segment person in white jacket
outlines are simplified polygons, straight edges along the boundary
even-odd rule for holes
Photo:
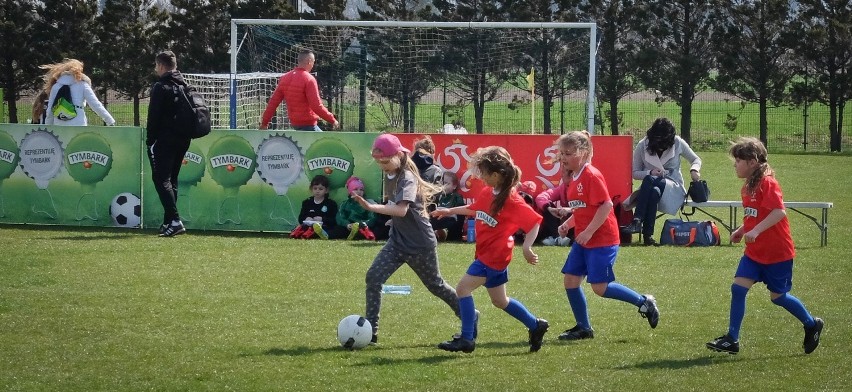
[[[84,109],[87,103],[91,106],[93,111],[100,116],[107,125],[115,125],[115,120],[96,96],[91,86],[91,79],[83,73],[84,64],[80,61],[75,59],[66,59],[60,63],[43,65],[39,67],[46,70],[44,90],[49,92],[49,97],[45,124],[52,125],[87,126],[87,118]],[[76,114],[74,118],[67,120],[62,120],[53,116],[53,108],[58,91],[64,85],[68,85]]]

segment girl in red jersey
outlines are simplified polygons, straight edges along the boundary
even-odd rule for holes
[[[735,243],[745,240],[744,256],[740,260],[731,289],[732,293],[728,333],[706,344],[708,349],[733,354],[739,353],[739,333],[745,311],[746,295],[755,282],[764,282],[769,290],[771,301],[791,313],[803,324],[805,333],[803,347],[807,355],[818,347],[824,323],[821,319],[812,317],[800,300],[788,293],[792,287],[793,260],[795,251],[780,187],[767,161],[767,151],[761,142],[754,138],[741,138],[728,150],[734,161],[734,166],[737,177],[745,179],[745,183],[741,190],[744,217],[742,225],[731,234],[731,241]]]
[[[597,295],[630,303],[638,307],[641,315],[647,319],[652,329],[658,324],[659,314],[654,297],[650,295],[642,295],[616,282],[613,269],[620,243],[619,230],[613,211],[613,205],[603,176],[598,169],[591,165],[593,151],[590,133],[583,131],[562,135],[557,141],[560,154],[560,162],[570,172],[566,198],[573,214],[566,222],[559,226],[559,234],[564,237],[573,226],[575,233],[575,241],[563,267],[564,286],[577,325],[559,335],[559,340],[573,340],[593,338],[594,334],[590,324],[586,300],[580,285],[585,277]]]
[[[476,217],[476,240],[475,259],[456,287],[462,322],[461,333],[452,340],[439,344],[438,348],[448,351],[474,352],[479,312],[475,308],[472,292],[484,284],[494,306],[500,308],[523,323],[529,330],[530,352],[537,352],[541,347],[543,337],[549,326],[547,321],[531,314],[521,302],[507,296],[505,285],[508,281],[508,265],[511,261],[514,244],[513,234],[519,229],[527,233],[523,245],[523,254],[528,263],[534,265],[538,264],[538,257],[531,248],[536,238],[542,217],[518,194],[517,188],[521,174],[520,169],[515,165],[506,149],[496,146],[479,149],[471,158],[471,166],[475,167],[479,178],[487,184],[472,204],[433,211],[432,216],[439,218],[446,215],[457,214]]]

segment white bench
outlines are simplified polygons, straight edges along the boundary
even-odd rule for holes
[[[731,234],[738,226],[738,209],[742,208],[742,201],[710,201],[699,203],[688,200],[683,207],[691,207],[713,218],[723,226]],[[833,208],[833,203],[827,202],[784,202],[785,208],[796,212],[806,217],[815,223],[820,230],[821,234],[821,239],[820,246],[826,246],[828,233],[828,209]],[[729,208],[729,215],[726,224],[726,221],[706,211],[706,208]],[[802,211],[807,208],[817,208],[821,209],[821,214],[819,219]],[[691,215],[684,212],[685,215]]]

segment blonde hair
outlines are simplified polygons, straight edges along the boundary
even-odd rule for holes
[[[44,76],[44,85],[43,90],[49,92],[60,76],[64,74],[70,74],[78,81],[85,81],[90,83],[89,78],[83,73],[84,65],[80,60],[66,58],[61,63],[45,64],[38,67],[47,71]]]
[[[399,166],[395,173],[397,175],[391,180],[384,178],[384,184],[383,197],[384,201],[388,201],[395,190],[398,182],[404,171],[409,171],[414,175],[417,185],[417,194],[421,199],[424,206],[432,202],[435,196],[442,191],[442,187],[428,182],[422,179],[419,174],[419,171],[415,164],[410,158],[407,153],[402,152],[395,155],[392,159],[399,159]],[[429,217],[427,209],[423,208],[421,215]]]
[[[591,135],[585,130],[581,131],[574,131],[563,135],[558,138],[556,144],[561,149],[574,149],[578,152],[581,152],[587,155],[586,160],[590,162],[593,155],[593,146],[591,140]],[[574,174],[570,171],[566,172],[569,176]]]
[[[768,153],[762,142],[758,139],[751,137],[740,137],[736,142],[732,142],[729,152],[732,158],[743,160],[753,160],[757,162],[758,166],[750,176],[746,180],[746,189],[748,193],[754,193],[763,178],[767,176],[774,176],[774,172],[768,163]]]
[[[478,149],[471,157],[470,165],[474,167],[479,174],[487,174],[496,173],[500,175],[500,182],[494,188],[499,188],[499,192],[495,197],[492,203],[490,212],[492,216],[496,216],[503,207],[508,199],[511,193],[517,186],[520,182],[521,174],[521,170],[514,162],[506,149],[499,146],[490,146]]]

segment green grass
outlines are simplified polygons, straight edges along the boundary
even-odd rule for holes
[[[802,328],[795,318],[769,301],[766,289],[758,284],[750,295],[742,332],[742,352],[736,356],[710,353],[703,343],[724,333],[727,324],[731,279],[742,249],[740,245],[697,249],[629,246],[622,248],[615,270],[619,281],[641,292],[657,296],[662,315],[658,328],[652,331],[632,306],[594,296],[584,284],[596,339],[570,344],[556,341],[556,335],[574,324],[561,282],[566,248],[536,247],[542,264],[529,267],[516,249],[507,291],[552,324],[541,352],[528,354],[527,332],[518,321],[490,305],[485,290],[475,291],[475,300],[482,313],[478,346],[472,355],[441,352],[433,346],[458,331],[459,323],[446,306],[426,291],[407,266],[399,270],[388,283],[413,285],[411,296],[385,295],[380,345],[353,352],[341,350],[336,340],[336,323],[347,314],[364,313],[364,274],[382,243],[297,241],[278,234],[195,232],[173,239],[159,239],[150,231],[0,225],[4,245],[0,259],[0,390],[18,391],[236,390],[240,391],[413,390],[477,391],[518,390],[660,391],[845,390],[852,384],[850,288],[852,243],[852,185],[836,175],[850,166],[848,156],[770,155],[788,201],[833,201],[829,246],[820,248],[818,231],[811,222],[791,213],[797,256],[793,291],[813,313],[827,320],[821,347],[811,355],[801,353]],[[731,163],[723,153],[702,153],[705,175],[716,199],[736,199],[741,182],[734,177]],[[454,286],[471,261],[473,245],[443,242],[438,249],[444,276]]]

